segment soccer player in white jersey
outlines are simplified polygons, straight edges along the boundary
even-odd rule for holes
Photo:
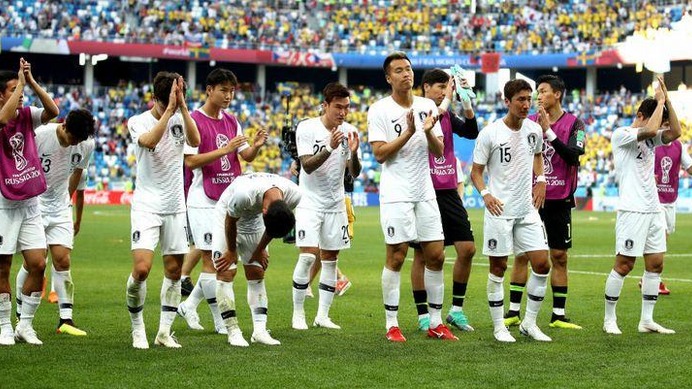
[[[292,328],[300,330],[308,329],[305,317],[304,305],[311,267],[319,255],[321,263],[318,310],[313,326],[340,330],[340,327],[329,318],[329,311],[334,297],[337,278],[338,253],[350,247],[350,239],[348,233],[348,220],[345,201],[344,178],[347,166],[351,176],[359,176],[361,168],[357,153],[359,145],[358,131],[355,127],[344,121],[348,113],[350,105],[350,93],[346,87],[338,83],[330,83],[323,90],[322,116],[301,121],[296,130],[297,150],[303,172],[299,182],[303,197],[296,210],[296,245],[300,251],[298,259],[293,275],[293,309]]]
[[[659,77],[654,98],[645,99],[637,110],[636,117],[631,126],[618,128],[613,133],[611,140],[616,174],[619,184],[619,201],[616,222],[616,253],[615,264],[606,281],[605,288],[605,313],[603,329],[608,334],[620,335],[622,333],[617,324],[616,307],[625,278],[633,268],[637,256],[644,256],[645,270],[641,288],[642,305],[638,331],[644,333],[650,332],[672,334],[676,332],[653,322],[653,312],[658,296],[664,256],[666,249],[666,226],[660,205],[654,173],[655,147],[675,141],[681,134],[681,127],[668,95],[663,79]],[[670,129],[661,130],[661,123],[667,119],[670,123]]]
[[[59,109],[48,94],[33,78],[30,63],[21,58],[18,71],[0,71],[0,147],[4,150],[0,154],[0,177],[2,187],[0,193],[0,345],[14,345],[16,341],[37,345],[42,345],[32,325],[34,315],[40,303],[45,261],[46,242],[38,206],[38,195],[45,190],[45,181],[40,168],[40,161],[35,144],[35,129],[58,115]],[[22,306],[21,319],[14,331],[11,322],[11,291],[9,277],[13,254],[18,251],[22,252],[29,274],[21,292]],[[27,84],[41,101],[44,108],[23,107],[23,92]],[[16,183],[11,191],[15,199],[8,198],[6,181],[10,181],[11,187],[13,179]],[[12,168],[16,168],[12,175],[6,175]],[[26,184],[33,187],[28,190]]]
[[[154,104],[151,109],[128,120],[128,127],[134,144],[137,163],[136,188],[133,195],[131,211],[131,245],[133,260],[133,269],[127,281],[127,305],[131,316],[133,348],[149,349],[143,318],[143,310],[146,294],[146,281],[152,266],[155,248],[160,242],[164,265],[164,277],[161,289],[161,311],[160,322],[155,344],[175,348],[181,347],[170,332],[181,297],[180,279],[183,256],[188,251],[185,206],[183,187],[183,148],[186,143],[193,147],[198,145],[200,141],[198,130],[188,111],[184,96],[184,81],[177,73],[159,72],[153,82]]]
[[[194,148],[187,146],[184,151],[184,159],[186,167],[192,170],[193,176],[187,199],[187,209],[191,232],[196,249],[201,251],[202,269],[197,283],[190,295],[178,308],[178,314],[183,317],[191,328],[202,330],[196,310],[202,299],[207,299],[214,320],[217,333],[225,334],[227,330],[224,325],[216,298],[217,283],[215,270],[212,263],[212,226],[208,221],[220,195],[236,176],[241,174],[240,158],[247,162],[253,162],[267,138],[267,132],[263,129],[257,131],[251,146],[248,141],[237,118],[227,111],[239,82],[233,72],[227,69],[217,68],[210,73],[206,80],[206,100],[203,106],[191,114],[200,132],[200,145]],[[183,269],[188,276],[195,264],[184,264]]]
[[[50,123],[36,129],[36,142],[47,184],[47,190],[38,197],[46,238],[52,261],[51,272],[51,280],[55,288],[59,305],[59,321],[56,332],[77,336],[85,336],[86,332],[77,327],[72,318],[74,290],[70,269],[71,263],[70,255],[73,247],[75,233],[72,217],[71,198],[81,178],[83,169],[87,167],[94,145],[92,137],[95,129],[93,116],[88,110],[79,109],[69,112],[64,123],[58,124]],[[17,274],[16,283],[18,291],[22,288],[29,273],[23,265]]]
[[[442,322],[441,312],[444,296],[444,278],[443,274],[444,254],[442,224],[428,164],[428,151],[437,157],[443,154],[442,130],[438,122],[438,109],[433,100],[412,95],[414,75],[409,59],[404,52],[394,52],[385,59],[383,66],[386,80],[391,86],[392,94],[374,103],[368,110],[368,138],[377,161],[382,164],[380,191],[380,221],[386,244],[386,260],[382,275],[383,298],[386,316],[386,338],[393,342],[406,342],[398,324],[398,311],[400,296],[400,272],[411,241],[420,241],[425,263],[425,287],[427,292],[430,315],[430,326],[427,336],[450,340],[458,340]]]
[[[247,301],[251,311],[253,322],[252,342],[270,345],[281,345],[280,341],[274,339],[266,328],[268,301],[264,279],[269,262],[268,245],[272,239],[285,237],[295,225],[295,218],[291,210],[297,206],[301,198],[301,193],[297,185],[288,179],[270,173],[254,173],[238,177],[225,189],[216,205],[212,221],[214,228],[212,235],[213,259],[217,274],[217,300],[225,323],[229,331],[229,343],[234,346],[248,346],[238,326],[232,284],[236,271],[238,258],[242,261],[247,282]]]
[[[537,123],[526,119],[531,105],[532,88],[526,81],[517,79],[507,82],[504,87],[504,100],[509,112],[502,118],[492,123],[480,132],[475,144],[471,177],[475,187],[483,197],[485,204],[483,254],[488,256],[490,263],[487,290],[490,312],[494,328],[494,337],[501,342],[516,342],[504,323],[503,313],[504,293],[503,285],[508,256],[512,253],[526,253],[532,267],[527,286],[528,299],[525,318],[520,327],[520,333],[539,341],[552,341],[536,324],[536,318],[546,291],[547,279],[549,271],[547,237],[537,209],[543,206],[546,187],[542,154],[542,129]],[[483,176],[486,166],[489,183],[486,188]],[[532,190],[533,175],[537,176],[535,185]]]

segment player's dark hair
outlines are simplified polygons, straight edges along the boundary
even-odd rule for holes
[[[402,59],[406,60],[411,64],[410,60],[404,52],[399,51],[395,51],[387,56],[384,61],[383,65],[383,69],[385,74],[388,74],[389,70],[389,66],[392,61]]]
[[[210,72],[206,79],[206,86],[214,87],[221,84],[228,82],[234,87],[238,85],[238,80],[234,73],[230,70],[222,68],[216,68]]]
[[[564,97],[566,88],[563,80],[559,77],[555,75],[542,75],[537,78],[536,83],[537,89],[540,84],[545,83],[549,84],[553,91],[557,91],[561,92],[560,99],[559,101],[561,105]]]
[[[504,97],[510,101],[516,94],[527,89],[529,92],[533,92],[533,90],[529,83],[525,80],[521,79],[514,79],[516,80],[511,80],[506,83],[504,87]]]
[[[7,87],[7,83],[12,80],[20,78],[19,77],[17,72],[6,70],[0,70],[0,93],[4,93]]]
[[[95,121],[91,111],[84,109],[76,109],[69,112],[65,120],[65,130],[80,142],[85,140],[94,135],[95,131]]]
[[[350,93],[348,89],[343,85],[337,82],[333,82],[326,85],[323,90],[324,102],[329,103],[335,98],[345,98],[350,97]]]
[[[644,119],[650,118],[655,110],[658,104],[655,98],[649,97],[642,101],[636,113],[641,113]],[[668,121],[669,117],[668,110],[664,107],[662,118],[662,122]]]
[[[281,200],[274,200],[269,206],[266,213],[263,216],[266,234],[272,238],[278,238],[286,236],[294,227],[295,223],[295,217],[285,201]]]
[[[162,71],[157,73],[153,81],[153,87],[154,97],[159,101],[165,106],[167,106],[169,102],[169,98],[172,85],[174,80],[182,76],[178,74],[173,72]],[[183,94],[185,94],[185,84],[183,87]]]
[[[438,68],[428,70],[423,74],[421,84],[423,85],[427,84],[431,86],[437,83],[446,83],[450,80],[450,75],[443,70]]]

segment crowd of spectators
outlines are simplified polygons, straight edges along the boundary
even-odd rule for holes
[[[24,0],[19,2],[2,0],[0,4],[0,35],[179,45],[201,45],[209,47],[285,50],[312,48],[325,52],[347,52],[364,53],[389,51],[398,49],[423,53],[446,54],[492,51],[513,53],[584,52],[610,46],[637,32],[666,28],[692,12],[683,0],[598,1],[586,0],[523,0],[511,1],[489,0],[438,0],[421,2],[416,0],[344,0],[284,0],[264,1],[234,0],[220,1],[130,0],[121,2],[104,0],[86,1]]]
[[[56,86],[47,87],[59,106],[62,118],[72,109],[79,107],[90,109],[97,119],[96,150],[93,161],[88,170],[88,185],[99,189],[111,187],[133,189],[135,160],[127,129],[127,118],[152,107],[152,95],[149,87],[123,83],[117,87],[101,88],[91,96],[86,95],[80,87]],[[623,89],[599,94],[593,99],[588,99],[583,91],[574,90],[565,95],[564,108],[585,120],[587,136],[586,153],[582,158],[578,184],[583,190],[616,191],[617,185],[614,175],[610,139],[613,130],[619,126],[630,124],[643,95]],[[277,93],[268,93],[263,101],[254,94],[252,86],[240,87],[229,110],[237,115],[246,134],[251,138],[260,127],[269,131],[269,139],[256,160],[244,167],[248,171],[267,171],[288,176],[291,159],[284,151],[281,144],[281,130],[284,124],[286,99],[289,99],[290,113],[294,125],[303,118],[319,115],[321,96],[308,86],[293,84],[279,86]],[[355,191],[375,192],[379,189],[380,166],[374,158],[367,137],[367,110],[370,104],[383,96],[384,92],[371,90],[367,87],[357,86],[352,88],[352,105],[348,120],[360,130],[363,172],[356,180]],[[505,107],[500,95],[485,96],[479,93],[481,99],[475,104],[480,128],[504,115]],[[203,104],[203,97],[199,91],[190,90],[188,94],[189,105],[193,110]],[[683,143],[689,143],[692,138],[692,132],[687,121],[683,121]],[[466,174],[470,169],[470,155],[459,156]],[[691,179],[684,173],[682,189],[689,189]],[[33,97],[29,94],[26,101],[31,102]]]

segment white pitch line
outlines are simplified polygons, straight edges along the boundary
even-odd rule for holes
[[[573,274],[593,275],[597,276],[608,277],[609,273],[594,272],[588,271],[572,270],[568,270],[568,273]],[[667,277],[664,277],[665,281],[670,281],[688,283],[692,283],[692,279],[676,278]],[[445,264],[453,264],[456,258],[452,257],[445,257]],[[482,263],[474,262],[473,266],[489,267],[489,263]],[[627,277],[635,279],[641,279],[641,276],[633,275],[628,275]],[[679,254],[679,256],[688,256],[690,255],[684,254]],[[406,261],[412,261],[412,258],[407,258]],[[508,264],[508,270],[513,266]]]

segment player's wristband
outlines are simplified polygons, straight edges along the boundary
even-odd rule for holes
[[[546,177],[544,175],[540,175],[536,177],[536,182],[541,182],[545,183],[546,181]]]
[[[486,195],[490,194],[490,191],[486,188],[482,190],[481,189],[480,193],[483,198]]]
[[[439,107],[442,111],[447,111],[451,102],[449,98],[445,97],[441,103]]]
[[[326,151],[330,153],[335,149],[332,148],[330,143],[326,143],[328,144],[325,147]]]

